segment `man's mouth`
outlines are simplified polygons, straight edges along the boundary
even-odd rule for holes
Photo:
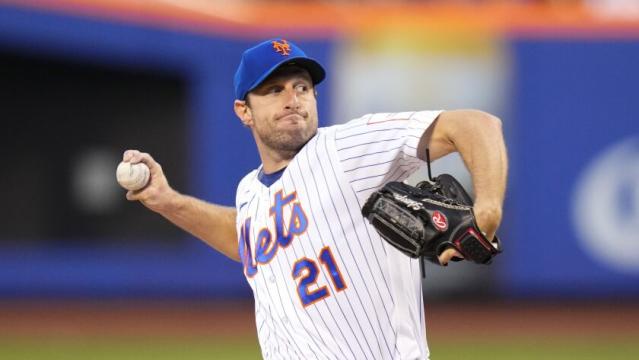
[[[302,121],[304,120],[304,116],[298,113],[291,113],[282,116],[278,118],[278,121],[284,121],[295,122]]]

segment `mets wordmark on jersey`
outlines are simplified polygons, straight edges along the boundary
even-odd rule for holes
[[[371,114],[341,125],[323,128],[306,144],[284,170],[277,174],[264,176],[258,168],[245,176],[239,186],[236,200],[240,255],[246,277],[254,293],[257,331],[264,359],[423,359],[429,357],[426,342],[419,264],[386,244],[363,218],[360,209],[367,197],[387,181],[402,181],[422,164],[415,154],[420,137],[440,112],[413,112],[388,114]]]

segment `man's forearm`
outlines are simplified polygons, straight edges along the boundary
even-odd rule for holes
[[[484,113],[474,113],[465,124],[466,129],[455,134],[454,142],[456,147],[463,159],[472,177],[475,196],[475,205],[474,210],[482,229],[487,233],[488,237],[492,238],[501,221],[502,215],[502,209],[506,186],[507,176],[507,156],[502,131],[501,121],[495,117]]]
[[[234,260],[239,261],[236,225],[236,209],[231,207],[220,206],[203,201],[187,195],[178,194],[172,202],[172,206],[168,209],[160,212],[160,214],[179,227],[202,240],[215,249]]]
[[[475,202],[474,211],[480,228],[491,238],[494,234],[501,221],[507,176],[507,155],[502,132],[501,122],[498,118],[483,112],[472,110],[444,111],[438,119],[430,139],[431,155],[436,158],[454,151],[459,152],[472,177],[475,196]]]
[[[135,191],[131,190],[127,192],[126,198],[131,201],[138,201],[151,210],[160,214],[182,229],[194,235],[225,255],[239,262],[238,245],[236,231],[236,210],[233,208],[215,205],[180,193],[171,188],[165,176],[160,164],[156,162],[150,154],[141,152],[137,150],[126,150],[123,155],[123,162],[128,162],[132,164],[143,163],[149,167],[150,173],[149,182],[144,188]]]

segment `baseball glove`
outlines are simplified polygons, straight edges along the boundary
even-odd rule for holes
[[[434,263],[439,264],[438,256],[449,247],[455,248],[467,260],[481,264],[489,264],[494,256],[502,252],[500,240],[496,237],[490,242],[477,226],[473,210],[473,201],[460,183],[450,174],[443,174],[433,179],[423,181],[414,186],[399,182],[389,182],[369,197],[362,209],[362,213],[386,241],[405,254],[414,258],[422,257]]]

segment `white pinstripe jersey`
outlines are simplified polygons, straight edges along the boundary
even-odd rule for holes
[[[341,125],[318,129],[317,134],[307,143],[270,186],[261,182],[260,167],[244,177],[238,187],[236,206],[238,210],[237,226],[244,272],[254,294],[257,330],[263,357],[269,359],[428,359],[419,263],[386,244],[361,214],[361,207],[370,194],[388,181],[402,181],[422,164],[415,153],[420,137],[440,112],[413,112],[368,115]]]

